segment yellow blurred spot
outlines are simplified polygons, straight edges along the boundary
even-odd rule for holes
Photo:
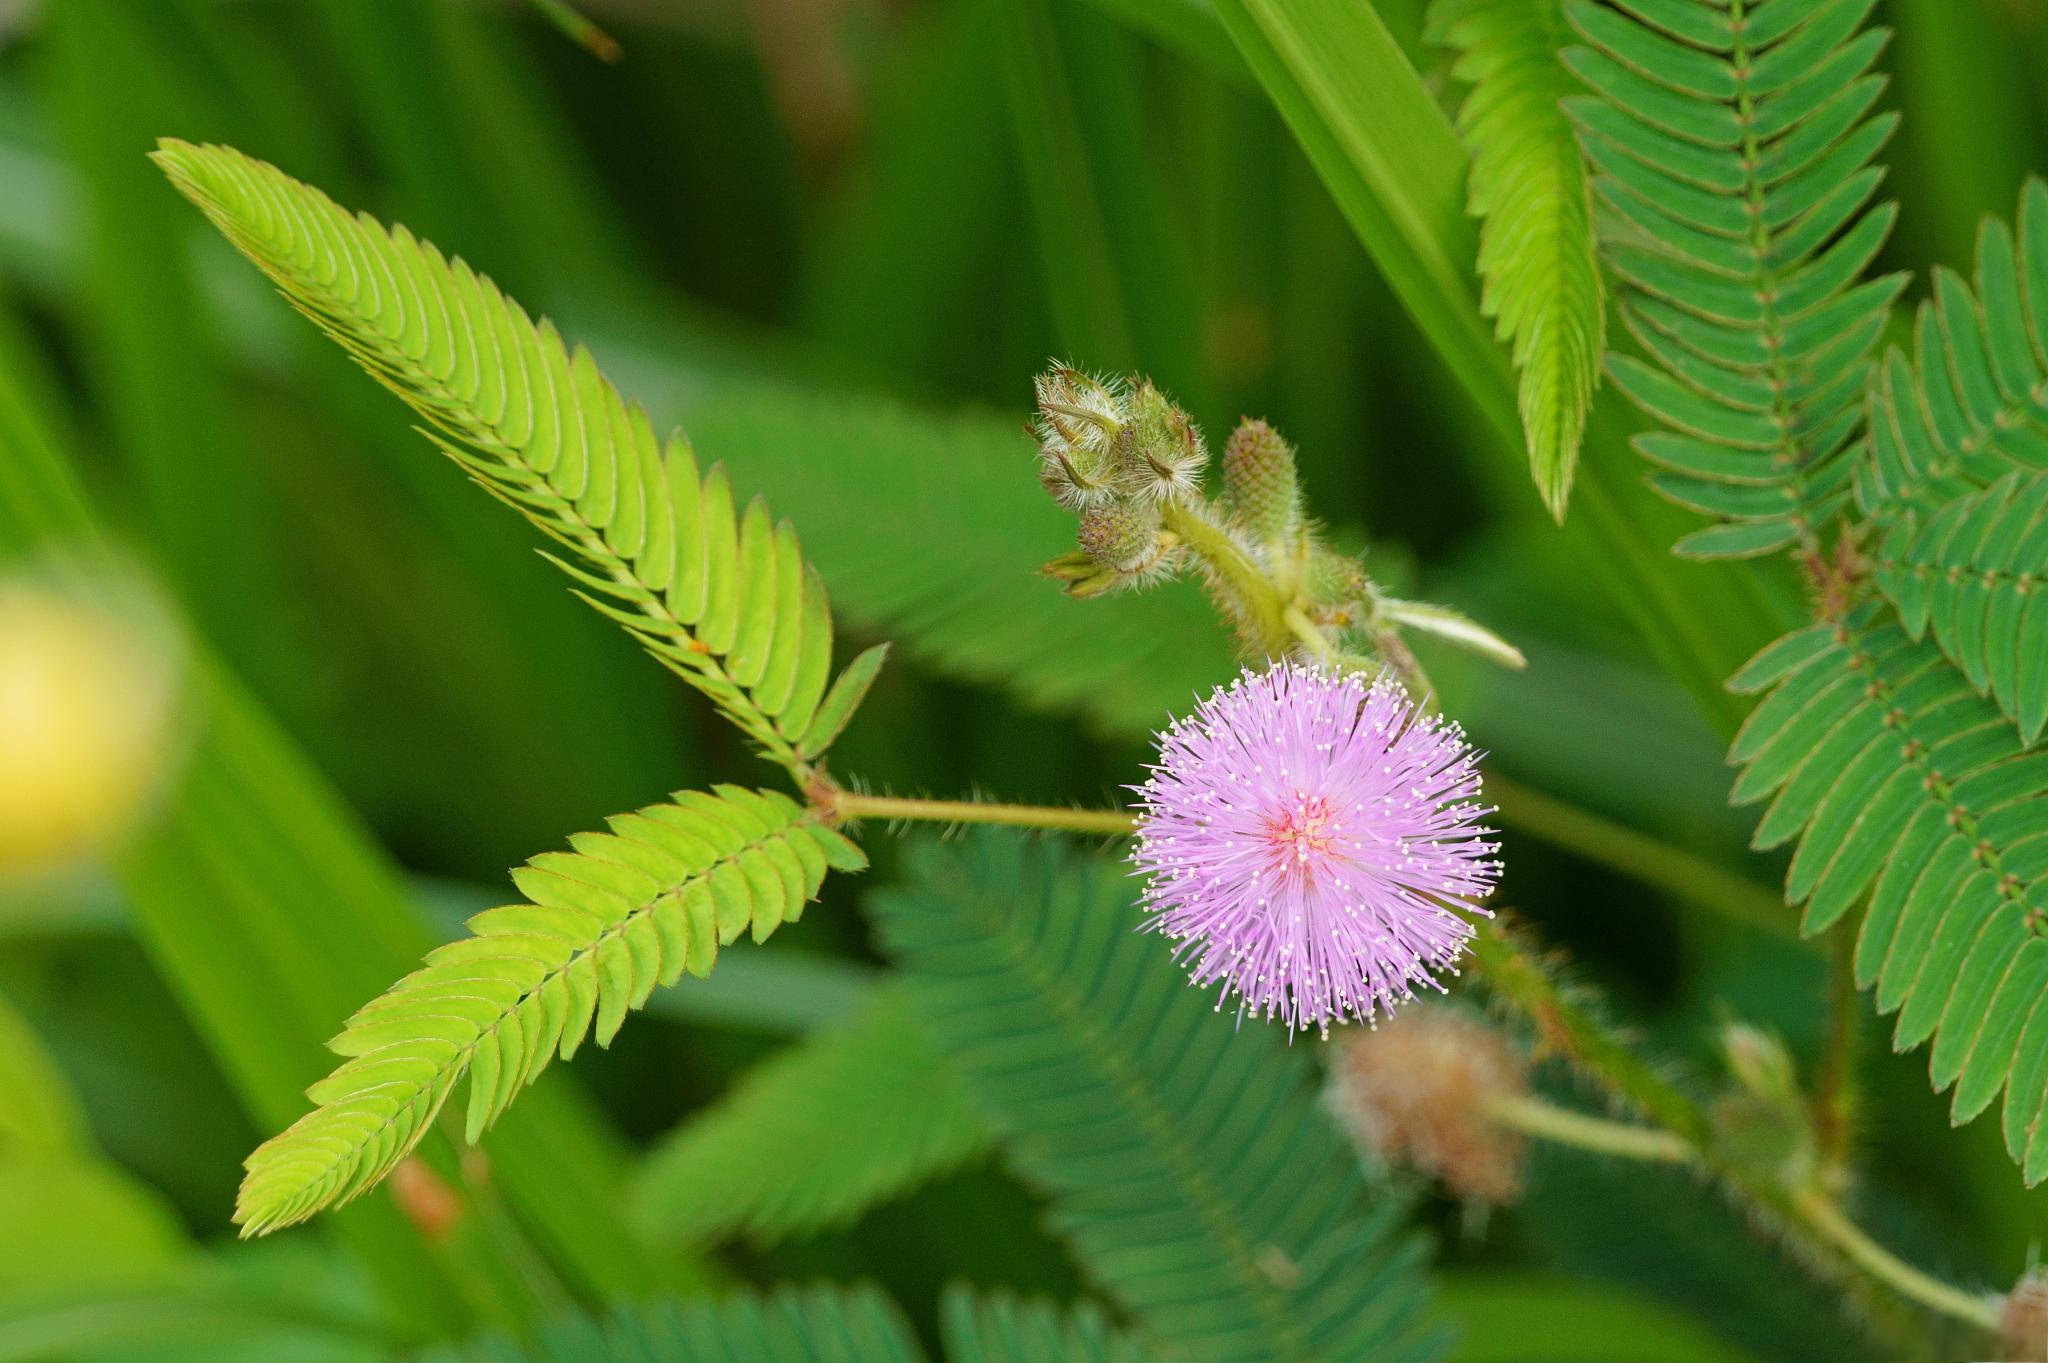
[[[168,746],[175,670],[162,621],[140,602],[106,605],[32,581],[0,581],[0,873],[40,870],[82,860],[103,850],[131,824],[155,786]]]

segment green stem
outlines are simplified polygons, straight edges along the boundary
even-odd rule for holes
[[[1490,772],[1485,779],[1485,797],[1496,805],[1502,824],[1690,902],[1714,909],[1780,937],[1793,937],[1793,927],[1780,895],[1698,856]]]
[[[1287,621],[1288,604],[1260,567],[1249,558],[1235,538],[1213,519],[1206,505],[1176,501],[1166,503],[1162,510],[1162,526],[1176,535],[1201,558],[1216,586],[1239,608],[1231,610],[1255,637],[1256,644],[1272,657],[1284,654],[1295,636]]]
[[[822,806],[835,817],[848,820],[869,819],[949,823],[967,823],[1032,827],[1111,836],[1127,836],[1133,828],[1133,815],[1123,810],[1093,810],[1058,807],[866,795],[841,789],[823,797]]]
[[[565,35],[594,55],[609,63],[616,63],[623,58],[623,50],[612,36],[568,4],[566,0],[529,0],[534,8]]]
[[[1487,1102],[1486,1113],[1501,1125],[1536,1138],[1621,1158],[1664,1163],[1689,1163],[1698,1159],[1698,1152],[1684,1140],[1668,1131],[1591,1116],[1525,1096],[1498,1096]]]
[[[1856,924],[1853,920],[1836,924],[1829,936],[1831,978],[1828,1005],[1828,1024],[1825,1048],[1812,1102],[1814,1124],[1823,1170],[1840,1171],[1846,1168],[1852,1143],[1856,1098],[1855,1065],[1863,1004],[1857,990],[1853,961]]]
[[[1909,1301],[1996,1334],[2000,1329],[2000,1312],[1995,1298],[1967,1293],[1927,1274],[1900,1260],[1852,1222],[1834,1202],[1818,1191],[1809,1190],[1793,1194],[1790,1207],[1810,1231],[1840,1251],[1846,1259]]]
[[[1474,962],[1496,998],[1527,1020],[1541,1044],[1627,1106],[1674,1134],[1692,1150],[1707,1150],[1710,1128],[1704,1114],[1691,1098],[1634,1053],[1616,1030],[1597,1015],[1578,992],[1559,982],[1546,961],[1524,948],[1497,920],[1478,920],[1471,948]]]

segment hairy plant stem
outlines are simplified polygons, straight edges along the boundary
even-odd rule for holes
[[[1792,1213],[1814,1234],[1837,1249],[1851,1263],[1904,1298],[1937,1313],[1959,1320],[1994,1334],[2000,1330],[2000,1312],[1996,1298],[1970,1294],[1925,1273],[1899,1259],[1851,1221],[1835,1201],[1819,1190],[1809,1189],[1792,1194]]]
[[[1995,1299],[1964,1292],[1925,1273],[1895,1256],[1855,1224],[1824,1191],[1806,1188],[1786,1195],[1781,1212],[1856,1268],[1905,1299],[1940,1314],[1987,1331],[1999,1330],[1999,1312]],[[1613,1157],[1676,1165],[1701,1163],[1701,1152],[1673,1132],[1579,1113],[1535,1098],[1502,1095],[1487,1102],[1487,1115],[1501,1126],[1541,1140]]]
[[[1683,1139],[1668,1131],[1584,1114],[1537,1099],[1518,1096],[1496,1096],[1486,1104],[1487,1115],[1496,1123],[1529,1136],[1602,1154],[1641,1161],[1680,1164],[1696,1161],[1698,1152]]]
[[[1162,506],[1161,523],[1201,558],[1213,588],[1222,598],[1226,612],[1236,620],[1248,640],[1272,657],[1286,653],[1293,636],[1284,616],[1290,604],[1263,570],[1246,553],[1243,547],[1204,504],[1170,500]]]
[[[1123,810],[1105,810],[870,795],[836,789],[822,795],[814,794],[814,800],[829,817],[842,820],[876,819],[957,824],[967,823],[1029,827],[1108,836],[1129,835],[1133,826],[1133,815]]]
[[[1594,1083],[1625,1108],[1645,1116],[1703,1154],[1709,1150],[1710,1132],[1705,1113],[1683,1090],[1635,1054],[1618,1030],[1601,1018],[1582,990],[1562,983],[1546,961],[1517,941],[1518,935],[1496,919],[1477,919],[1471,948],[1474,964],[1498,1001],[1526,1020],[1542,1047]]]

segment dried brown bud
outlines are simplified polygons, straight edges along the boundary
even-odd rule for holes
[[[1385,1164],[1407,1165],[1439,1178],[1468,1203],[1503,1205],[1519,1197],[1525,1145],[1523,1137],[1492,1119],[1487,1109],[1496,1100],[1523,1096],[1527,1090],[1525,1062],[1504,1037],[1482,1021],[1450,1005],[1408,1007],[1371,1030],[1352,1030],[1333,1046],[1328,1103],[1363,1151]]]
[[[2012,1363],[2041,1363],[2048,1358],[2048,1274],[2038,1269],[2026,1272],[2001,1304],[2000,1327],[2005,1343],[2004,1357]]]

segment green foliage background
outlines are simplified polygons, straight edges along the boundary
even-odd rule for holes
[[[522,6],[449,0],[47,0],[0,10],[0,556],[113,535],[160,572],[205,642],[194,668],[214,722],[190,758],[194,795],[113,871],[0,894],[0,1358],[368,1360],[586,1306],[719,1282],[875,1281],[901,1308],[818,1297],[771,1308],[877,1318],[901,1357],[1125,1357],[1105,1323],[940,1301],[952,1281],[1074,1298],[1102,1245],[1045,1205],[1059,1178],[994,1156],[962,1093],[928,1091],[931,1146],[845,1175],[894,1197],[852,1223],[834,1203],[665,1205],[665,1171],[690,1153],[747,1176],[729,1132],[677,1129],[813,1028],[893,1036],[879,940],[859,906],[928,854],[871,834],[872,876],[829,880],[824,903],[537,1088],[487,1145],[504,1197],[443,1241],[424,1241],[381,1195],[314,1231],[238,1247],[226,1227],[242,1155],[298,1112],[325,1037],[465,911],[507,898],[505,868],[671,790],[769,774],[708,708],[571,597],[524,530],[409,432],[405,413],[278,303],[143,158],[159,135],[230,143],[463,256],[596,352],[610,376],[798,526],[852,646],[898,645],[833,765],[894,789],[1101,804],[1138,774],[1143,730],[1229,668],[1229,649],[1191,588],[1081,607],[1032,574],[1072,533],[1034,486],[1021,420],[1045,357],[1149,373],[1218,435],[1241,414],[1267,416],[1299,445],[1312,506],[1398,590],[1456,603],[1529,654],[1522,675],[1430,655],[1445,698],[1504,776],[1769,885],[1727,796],[1724,741],[1746,706],[1718,686],[1756,646],[1802,619],[1796,589],[1771,571],[1669,563],[1671,513],[1644,494],[1619,404],[1597,407],[1569,523],[1558,530],[1530,486],[1504,357],[1475,308],[1460,333],[1427,300],[1468,285],[1475,233],[1456,219],[1462,255],[1379,273],[1370,182],[1346,190],[1284,93],[1269,101],[1235,46],[1269,5],[1111,0],[592,4],[626,56],[602,65]],[[1473,1235],[1453,1207],[1424,1202],[1465,1360],[1868,1357],[1858,1331],[1717,1201],[1684,1182],[1555,1156],[1533,1169],[1529,1199]],[[1968,266],[1981,212],[2010,213],[2024,171],[2048,163],[2048,15],[1991,0],[1887,0],[1900,132],[1886,193],[1906,206],[1873,272]],[[1723,1004],[1815,1052],[1827,983],[1822,958],[1708,893],[1677,899],[1527,837],[1511,838],[1504,894],[1661,1042],[1690,1054]],[[1916,1262],[1992,1287],[2048,1232],[2048,1194],[2023,1193],[1990,1121],[1951,1133],[1920,1056],[1896,1057],[1869,1027],[1865,1224]],[[1418,137],[1400,177],[1422,206],[1465,203],[1457,143]],[[1418,0],[1379,0],[1389,34],[1449,105],[1449,56],[1424,44]],[[755,1097],[789,1151],[824,1137]],[[916,939],[907,898],[878,920]],[[895,1162],[944,1172],[904,1188]]]

